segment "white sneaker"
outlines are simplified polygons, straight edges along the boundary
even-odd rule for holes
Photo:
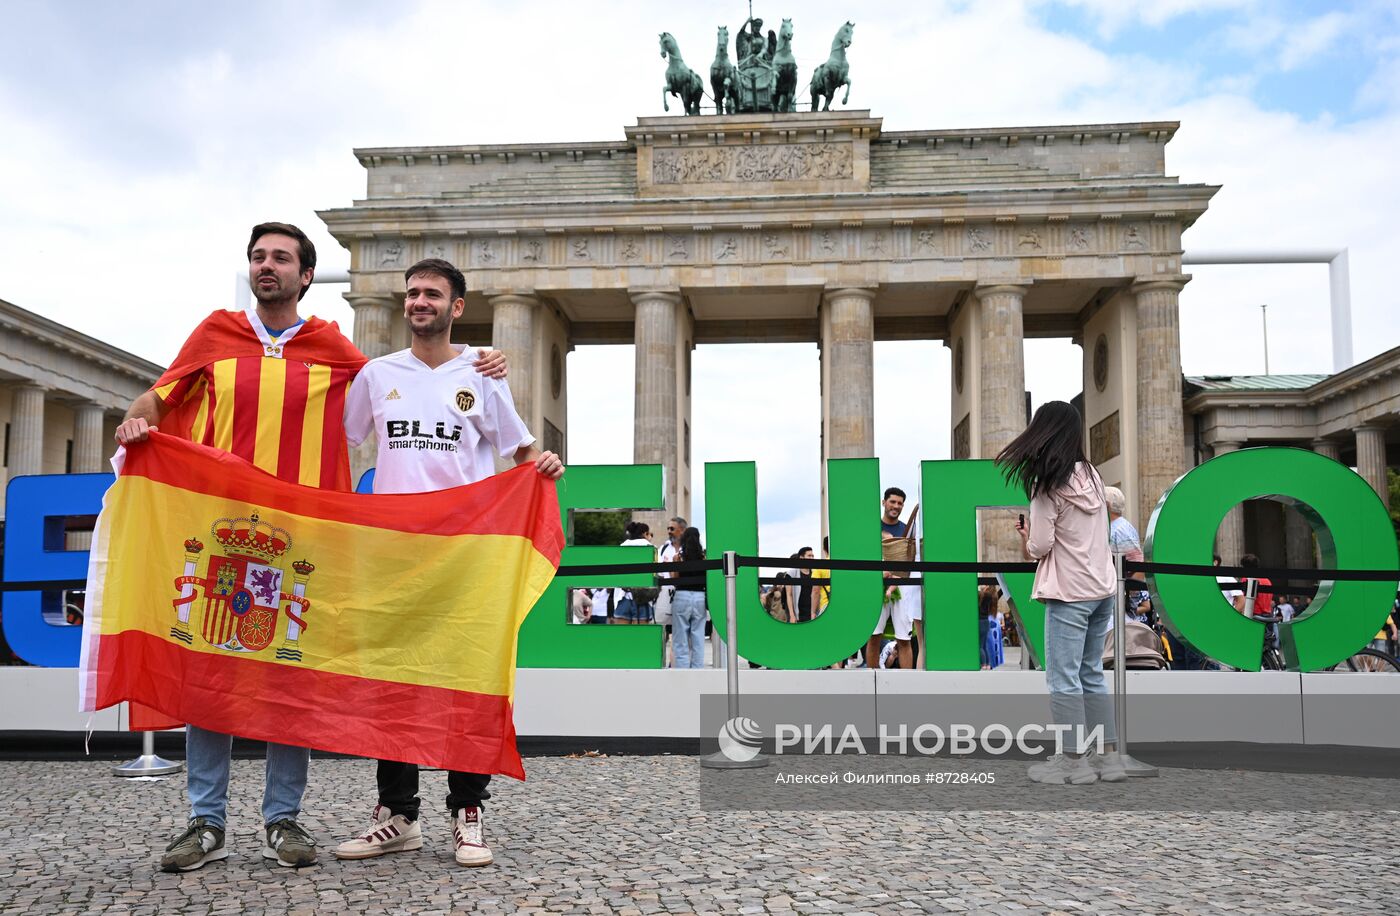
[[[366,859],[394,852],[420,849],[423,845],[420,824],[416,821],[410,821],[402,815],[392,815],[388,808],[381,805],[375,805],[371,822],[361,835],[341,843],[334,849],[334,855],[340,859]]]
[[[1098,775],[1099,780],[1106,782],[1122,782],[1128,778],[1121,755],[1115,751],[1104,754],[1092,750],[1087,756],[1090,765]]]
[[[469,867],[479,867],[493,863],[493,854],[484,841],[481,809],[477,807],[468,807],[459,810],[452,816],[454,848],[454,858],[458,864]]]
[[[1043,762],[1031,765],[1028,770],[1028,777],[1035,782],[1049,784],[1063,784],[1086,785],[1097,781],[1098,775],[1085,757],[1070,757],[1058,754]]]

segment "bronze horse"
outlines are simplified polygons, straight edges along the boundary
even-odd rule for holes
[[[738,72],[728,53],[729,34],[726,26],[719,26],[718,32],[716,56],[710,69],[710,80],[717,114],[734,114],[738,108]]]
[[[663,88],[663,109],[669,111],[668,94],[677,96],[681,101],[686,115],[699,115],[701,98],[703,97],[703,82],[698,74],[687,66],[681,56],[675,39],[670,33],[664,32],[659,35],[660,41],[661,57],[669,60],[666,76],[667,83]]]
[[[791,49],[791,42],[793,35],[792,19],[783,19],[778,35],[777,44],[773,59],[773,63],[777,71],[776,83],[774,95],[774,112],[796,112],[795,98],[798,69],[796,60]]]
[[[854,22],[848,21],[839,30],[832,42],[830,55],[827,61],[816,68],[810,82],[811,110],[817,112],[819,95],[826,100],[822,110],[829,110],[836,91],[840,86],[845,85],[846,91],[841,103],[846,104],[849,98],[850,89],[849,70],[845,49],[851,45]]]

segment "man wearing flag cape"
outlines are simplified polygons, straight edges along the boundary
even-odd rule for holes
[[[496,456],[514,461],[517,466],[532,463],[539,474],[554,481],[565,473],[561,459],[552,452],[541,452],[517,412],[505,382],[484,377],[460,347],[451,343],[451,326],[465,308],[466,283],[462,272],[445,260],[430,257],[405,271],[406,295],[404,316],[413,335],[411,348],[370,361],[351,385],[345,407],[345,433],[355,446],[377,432],[378,447],[373,488],[374,493],[426,493],[475,483],[493,475]],[[378,798],[365,831],[335,848],[338,859],[361,859],[422,848],[418,770],[409,750],[404,749],[399,759],[379,759],[376,774]],[[470,867],[489,865],[494,858],[483,836],[482,811],[490,775],[450,770],[446,803],[451,819],[455,862]]]
[[[316,249],[305,233],[291,224],[270,222],[253,227],[247,249],[249,280],[256,305],[243,311],[214,311],[194,330],[171,365],[150,390],[135,400],[115,434],[120,446],[143,441],[155,430],[228,452],[285,481],[331,490],[350,491],[351,481],[343,418],[347,390],[367,360],[333,322],[298,316],[298,304],[312,284],[316,262]],[[232,737],[191,724],[187,728],[187,784],[191,808],[188,826],[170,842],[161,860],[162,871],[186,871],[228,856],[224,842]],[[268,742],[262,812],[265,824],[263,856],[291,868],[316,862],[315,840],[298,822],[309,766],[308,749]],[[133,703],[133,727],[166,728],[180,724]],[[505,377],[504,356],[482,350],[476,367],[486,377]],[[231,539],[246,527],[250,538],[260,537],[257,518],[229,520]],[[253,574],[270,569],[254,562]]]

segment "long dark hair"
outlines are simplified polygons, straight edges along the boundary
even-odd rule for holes
[[[688,562],[704,559],[705,555],[698,529],[694,527],[687,527],[682,534],[678,547],[679,553],[683,560]]]
[[[1077,409],[1066,401],[1051,401],[1042,405],[1035,413],[1028,427],[1000,452],[995,460],[1008,482],[1023,489],[1028,498],[1053,492],[1068,482],[1077,464],[1086,461],[1083,449],[1083,421]]]

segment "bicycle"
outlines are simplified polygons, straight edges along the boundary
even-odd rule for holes
[[[1325,670],[1329,672],[1346,672],[1400,674],[1400,659],[1367,645],[1358,650],[1348,658]],[[1253,615],[1253,619],[1271,625],[1266,629],[1264,647],[1261,663],[1264,670],[1287,670],[1281,651],[1277,627],[1282,621],[1281,614]]]

